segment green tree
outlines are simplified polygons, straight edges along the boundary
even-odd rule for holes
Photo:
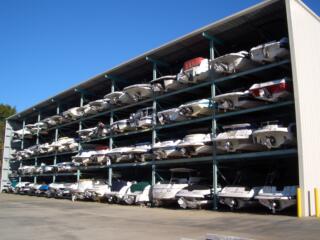
[[[5,126],[5,122],[8,117],[16,113],[16,108],[6,104],[0,104],[0,171],[1,169],[3,157],[3,146],[4,142]],[[1,170],[0,172],[0,178],[1,176]]]

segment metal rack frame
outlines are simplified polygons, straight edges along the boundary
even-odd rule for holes
[[[290,60],[282,60],[282,61],[260,66],[246,71],[215,79],[210,75],[207,81],[199,84],[193,85],[171,92],[166,93],[158,96],[153,95],[152,98],[146,99],[126,106],[122,106],[102,112],[64,124],[53,127],[48,130],[55,130],[55,141],[58,139],[59,131],[63,127],[78,123],[80,131],[84,121],[102,116],[108,116],[110,126],[114,120],[114,114],[119,111],[148,103],[152,103],[153,113],[152,119],[153,119],[151,128],[116,134],[111,133],[110,135],[100,138],[93,139],[86,141],[79,141],[79,147],[78,151],[61,153],[57,153],[46,155],[41,155],[23,160],[35,159],[35,166],[39,158],[54,157],[54,164],[57,164],[57,156],[73,154],[81,151],[83,143],[87,143],[107,139],[109,140],[109,148],[112,149],[114,145],[114,140],[119,137],[128,136],[152,132],[151,145],[155,144],[157,136],[157,131],[164,129],[197,123],[211,121],[211,135],[215,138],[217,125],[216,120],[251,113],[280,108],[295,105],[292,100],[276,103],[268,104],[252,108],[228,112],[219,112],[213,111],[213,115],[164,125],[158,125],[156,118],[158,101],[167,97],[176,95],[180,93],[187,92],[204,87],[210,87],[211,91],[211,98],[215,97],[215,85],[223,82],[230,81],[255,73],[259,73],[272,68],[282,67],[290,63]],[[258,159],[262,157],[275,156],[291,156],[297,154],[296,149],[285,149],[283,150],[248,153],[217,155],[214,150],[211,156],[175,159],[157,161],[153,158],[151,162],[133,163],[115,163],[103,166],[97,166],[79,167],[76,173],[60,173],[27,175],[19,176],[19,182],[22,177],[29,178],[34,177],[34,182],[36,182],[38,176],[52,176],[54,183],[57,176],[76,176],[78,181],[81,176],[81,171],[88,170],[107,169],[108,173],[108,179],[110,186],[112,183],[113,168],[129,168],[151,166],[152,176],[151,182],[153,186],[156,182],[156,167],[162,165],[170,165],[188,163],[205,163],[212,164],[213,194],[214,199],[213,210],[218,208],[217,194],[218,180],[218,166],[219,162],[232,161],[246,158],[249,159]],[[214,59],[214,38],[203,32],[203,35],[209,42],[210,59]],[[149,58],[148,61],[152,63],[153,80],[157,78],[157,64],[161,64],[160,61]],[[109,75],[105,78],[111,81],[111,92],[114,92],[116,82],[118,78]],[[80,101],[80,106],[83,106],[84,97],[84,93],[78,90],[81,94]],[[60,106],[58,103],[56,113],[60,114]],[[39,143],[39,133],[37,131],[36,142]],[[24,140],[22,138],[21,145],[22,149],[24,145]],[[40,111],[38,117],[38,123],[40,120]],[[26,124],[24,120],[23,126]]]

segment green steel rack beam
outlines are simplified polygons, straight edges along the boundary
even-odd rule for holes
[[[282,102],[269,104],[264,105],[253,108],[246,109],[230,112],[220,113],[215,116],[216,119],[219,120],[217,119],[227,118],[240,115],[262,111],[274,109],[294,105],[294,102],[291,100],[290,100]]]
[[[91,139],[86,141],[80,141],[83,143],[89,143],[93,142],[107,139],[111,139],[112,137],[112,139],[120,137],[134,135],[152,131],[152,129],[142,129],[140,130],[132,131],[116,134],[112,134],[104,137],[96,138]],[[110,146],[109,147],[110,149]]]
[[[239,160],[244,159],[248,160],[249,159],[254,160],[259,158],[272,157],[284,157],[293,156],[297,155],[297,149],[295,148],[292,148],[288,149],[282,149],[266,151],[259,152],[239,153],[231,154],[217,155],[217,161],[221,162],[225,162]]]
[[[297,148],[291,148],[289,149],[282,149],[266,151],[254,152],[238,153],[220,154],[215,156],[217,162],[221,163],[225,162],[241,160],[243,159],[250,160],[257,160],[263,158],[270,157],[277,158],[282,157],[297,156]],[[157,160],[152,163],[152,161],[141,162],[121,163],[114,163],[108,166],[106,165],[105,167],[117,168],[138,167],[152,166],[152,164],[159,165],[169,165],[189,163],[212,162],[212,155],[208,156],[198,157],[185,158],[175,159]]]
[[[205,116],[207,117],[196,118],[184,121],[178,122],[162,125],[157,125],[156,128],[158,130],[169,128],[180,126],[196,123],[206,121],[212,120],[214,118],[211,116]]]

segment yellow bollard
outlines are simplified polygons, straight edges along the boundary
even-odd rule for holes
[[[320,209],[319,196],[319,192],[317,188],[314,189],[315,201],[315,207],[316,217],[319,218],[320,218]]]
[[[301,192],[301,188],[297,188],[297,217],[300,218],[302,217],[302,205]]]

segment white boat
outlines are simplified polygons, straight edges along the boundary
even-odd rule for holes
[[[58,173],[63,172],[73,172],[77,171],[78,168],[77,167],[75,163],[73,162],[64,162],[56,164],[57,171]]]
[[[255,198],[260,190],[262,188],[260,187],[250,187],[235,185],[231,185],[223,188],[222,189],[218,194],[219,199],[220,203],[228,206],[232,209],[239,209],[250,206],[256,204]]]
[[[55,166],[53,165],[46,165],[45,163],[41,163],[39,167],[36,168],[35,172],[36,174],[40,174],[53,173],[55,170]]]
[[[17,193],[22,194],[27,194],[32,191],[32,189],[35,184],[36,183],[28,183],[20,187],[19,192]]]
[[[147,129],[152,127],[152,116],[153,110],[151,107],[147,107],[147,108],[140,109],[135,113],[130,114],[130,116],[129,118],[131,126],[132,126],[139,129]]]
[[[90,107],[94,109],[95,111],[100,112],[108,109],[111,108],[112,105],[111,105],[109,100],[107,99],[99,99],[88,103]]]
[[[110,129],[107,127],[106,126],[104,123],[101,122],[100,121],[94,129],[92,133],[92,136],[89,137],[93,138],[97,138],[104,137],[108,134],[110,133]]]
[[[264,186],[258,193],[256,197],[254,198],[256,199],[264,206],[268,208],[274,213],[280,211],[281,211],[292,206],[296,205],[296,192],[297,186],[285,186],[281,189],[280,189],[275,186]]]
[[[77,154],[78,155],[72,156],[73,161],[72,159],[72,161],[77,164],[86,166],[92,163],[93,161],[92,157],[96,151],[92,150],[88,150],[86,151],[82,151]]]
[[[158,120],[161,125],[168,124],[174,122],[187,120],[188,118],[185,116],[180,114],[180,112],[179,108],[171,108],[173,109],[169,109],[162,111],[158,112],[157,115]]]
[[[24,129],[20,129],[20,130],[13,131],[13,139],[18,139],[20,140],[24,138],[29,139],[33,138],[33,136],[30,130],[29,130],[25,128]]]
[[[109,156],[108,158],[107,154],[109,151],[106,147],[105,149],[101,149],[94,151],[94,152],[91,157],[93,165],[94,164],[102,165],[106,164],[109,164],[110,163]]]
[[[45,154],[52,153],[54,150],[53,146],[50,145],[52,144],[46,143],[42,144],[40,144],[39,147],[39,154]]]
[[[183,154],[184,156],[189,157],[203,155],[209,155],[213,153],[213,146],[211,138],[211,134],[204,134],[200,133],[198,134],[192,134],[186,135],[178,145],[178,147]]]
[[[117,179],[112,182],[111,191],[104,194],[104,198],[107,199],[108,202],[113,203],[118,203],[122,202],[123,198],[129,189],[132,184],[131,182],[121,180]]]
[[[254,142],[260,144],[267,147],[268,149],[279,148],[283,146],[288,146],[292,145],[296,143],[296,135],[295,124],[291,124],[287,127],[284,126],[279,124],[273,124],[271,123],[257,130],[256,130],[252,133],[253,139]]]
[[[92,127],[94,128],[89,128],[76,131],[82,141],[85,141],[90,140],[90,139],[93,134],[92,134],[96,127]]]
[[[27,129],[32,135],[36,135],[37,134],[37,130],[38,130],[36,126],[34,125],[36,124],[27,124],[26,126],[25,124],[25,129]]]
[[[21,191],[19,190],[26,186],[30,184],[30,182],[18,182],[14,188],[14,193],[18,193]]]
[[[213,98],[215,103],[217,104],[218,109],[225,111],[230,110],[244,109],[251,108],[264,104],[264,102],[259,100],[255,98],[247,91],[243,92],[232,92],[219,95],[218,95]]]
[[[38,174],[43,174],[43,170],[44,166],[37,166],[39,167],[35,167],[35,169],[33,173],[33,174],[40,175]]]
[[[226,126],[223,127],[224,131],[224,132],[219,133],[214,140],[216,144],[217,149],[228,152],[245,151],[257,151],[265,149],[264,145],[258,144],[253,141],[252,134],[255,130],[249,123],[245,123],[243,124],[238,124]]]
[[[275,61],[288,58],[290,54],[289,49],[289,42],[288,38],[283,38],[279,40],[281,41],[274,41],[262,44],[255,47],[251,48],[250,53],[251,60],[260,63],[266,63],[275,62]]]
[[[115,148],[111,150],[109,150],[106,154],[110,159],[112,163],[116,162],[125,162],[132,161],[132,157],[134,157],[129,153],[132,151],[133,147],[118,147],[120,148]]]
[[[58,120],[52,118],[53,116],[46,118],[40,121],[48,125],[48,127],[52,127],[57,125],[59,124]],[[55,116],[59,116],[60,117],[59,115],[55,115]]]
[[[205,58],[199,57],[189,60],[184,63],[183,67],[177,76],[177,80],[180,82],[185,84],[190,83],[196,83],[208,79],[209,73],[209,60]]]
[[[214,59],[210,61],[211,68],[216,76],[223,74],[231,74],[243,71],[248,70],[256,66],[256,64],[252,61],[250,59],[249,53],[245,51],[239,51],[241,52],[227,54]]]
[[[81,107],[83,112],[83,116],[87,116],[92,115],[98,113],[98,112],[96,108],[91,106],[88,104],[85,105]]]
[[[130,103],[130,98],[126,96],[126,94],[124,92],[120,91],[117,91],[110,93],[104,96],[104,100],[105,99],[112,105],[121,105],[125,104]],[[121,96],[121,101],[120,99]]]
[[[46,197],[50,198],[52,197],[56,197],[56,196],[58,189],[60,189],[64,187],[64,183],[50,183],[48,186],[49,188],[47,192],[45,193]]]
[[[130,156],[131,160],[134,161],[145,162],[143,161],[151,160],[153,155],[152,154],[150,151],[151,149],[151,145],[149,144],[137,144],[127,151],[127,152]]]
[[[77,132],[79,136],[82,141],[87,141],[91,139],[105,137],[109,132],[109,127],[108,130],[102,122],[99,122],[96,127],[79,130]]]
[[[77,182],[77,186],[71,190],[71,200],[73,201],[77,200],[81,200],[85,199],[85,193],[86,189],[89,189],[93,187],[93,180],[89,179],[81,179]]]
[[[129,119],[121,119],[123,120],[119,120],[112,123],[110,127],[112,132],[116,133],[120,133],[130,131],[132,131],[136,129],[136,127],[131,124]]]
[[[193,177],[193,176],[195,172],[193,169],[183,168],[172,168],[171,170],[170,168],[171,174],[171,178],[169,182],[165,181],[159,182],[154,185],[152,189],[152,195],[153,203],[157,206],[158,206],[175,203],[176,201],[176,195],[179,191],[188,186],[194,184],[198,183],[202,179],[198,177]]]
[[[21,175],[31,175],[35,172],[36,168],[35,166],[22,166],[18,168],[18,173]]]
[[[42,122],[46,123],[49,126],[47,127],[52,127],[63,123],[68,121],[64,117],[60,115],[53,115],[53,116],[46,118],[41,121]]]
[[[135,182],[137,183],[132,183],[132,184],[128,190],[124,195],[123,198],[123,202],[129,205],[138,204],[145,204],[149,202],[150,202],[150,195],[151,185],[147,182]]]
[[[72,197],[72,191],[77,188],[78,184],[79,183],[64,183],[58,188],[57,189],[55,195],[56,198],[66,198],[71,199]]]
[[[128,94],[132,101],[137,102],[144,99],[150,98],[153,94],[153,90],[151,85],[149,84],[136,84],[124,88],[123,91],[124,93]]]
[[[289,78],[285,78],[277,80],[276,80],[263,83],[255,84],[250,87],[249,91],[252,96],[258,99],[263,100],[269,102],[276,102],[289,99],[292,95],[291,90],[292,86]]]
[[[36,193],[40,188],[42,185],[43,184],[39,184],[35,183],[29,187],[29,191],[26,191],[25,193],[32,196],[36,195]]]
[[[162,91],[168,92],[184,88],[187,85],[183,83],[178,81],[177,79],[177,75],[166,75],[168,76],[163,76],[158,78],[151,81],[151,83],[153,87],[153,92],[154,90],[157,94],[156,90],[158,89],[159,93],[162,93]],[[162,85],[161,86],[160,88],[158,84]]]
[[[82,117],[84,112],[83,113],[83,108],[81,107],[75,107],[71,108],[66,111],[65,111],[62,113],[63,117],[71,121],[74,120],[76,120]]]
[[[156,159],[158,160],[165,159],[176,158],[183,157],[183,154],[178,147],[178,144],[182,141],[180,140],[170,140],[168,141],[158,142],[154,144],[153,150],[153,154],[154,154]]]
[[[67,137],[61,137],[56,141],[51,144],[51,145],[55,150],[59,152],[72,151],[76,151],[78,148],[78,144],[75,140],[75,139]]]
[[[39,133],[40,134],[46,134],[48,133],[47,128],[48,130],[48,125],[46,123],[42,122],[38,122],[38,123],[31,124],[27,124],[25,127],[26,129],[30,131],[32,135],[35,135]]]
[[[111,192],[111,189],[106,180],[100,179],[102,180],[95,180],[93,183],[93,184],[92,188],[87,188],[84,193],[84,198],[87,199],[100,202],[104,198],[107,193]]]
[[[187,103],[180,106],[179,107],[179,113],[184,116],[189,117],[196,117],[207,116],[212,115],[213,111],[213,105],[211,100],[207,99],[200,99],[202,100],[198,100]]]
[[[180,207],[185,209],[187,208],[196,209],[200,209],[208,206],[213,203],[212,202],[212,188],[207,185],[201,184],[195,184],[184,188],[178,192],[177,191],[176,198],[178,203]]]

